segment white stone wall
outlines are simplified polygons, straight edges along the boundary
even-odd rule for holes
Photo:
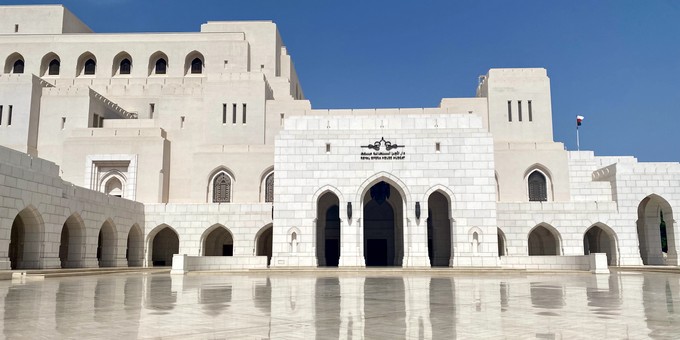
[[[290,119],[276,141],[275,158],[276,181],[274,221],[274,245],[272,266],[316,266],[315,237],[316,200],[324,191],[331,191],[338,196],[340,203],[341,233],[341,266],[363,266],[362,196],[377,182],[384,180],[400,191],[404,201],[404,266],[428,266],[426,221],[428,208],[427,200],[430,193],[439,190],[451,199],[453,256],[451,264],[463,266],[496,265],[496,243],[495,186],[493,171],[493,145],[489,134],[483,130],[481,119],[474,115],[424,115],[356,117],[349,116],[315,117],[295,117]],[[397,151],[405,151],[405,159],[369,161],[359,159],[363,146],[382,139],[405,146]],[[473,251],[470,237],[475,230],[480,233],[480,246]],[[295,254],[290,239],[292,230],[297,231],[298,245]],[[353,214],[351,221],[347,219],[347,202],[352,202]],[[415,202],[420,202],[422,214],[419,220],[415,216]],[[436,143],[440,143],[440,152],[436,152]],[[326,153],[326,144],[330,144],[330,152]]]
[[[82,222],[82,229],[84,240],[81,253],[82,257],[78,259],[82,266],[97,267],[97,249],[99,232],[106,220],[114,226],[115,240],[114,258],[105,265],[116,266],[127,266],[126,253],[128,236],[132,227],[137,225],[143,233],[144,223],[144,209],[141,203],[115,197],[79,187],[64,181],[58,176],[59,168],[52,162],[22,154],[13,150],[0,146],[0,226],[0,268],[9,269],[8,251],[12,226],[14,220],[21,211],[28,211],[30,216],[34,216],[39,235],[29,236],[39,243],[34,253],[23,257],[27,261],[22,266],[26,268],[57,268],[61,266],[59,255],[60,238],[63,225],[70,216],[77,215]],[[27,234],[26,242],[32,242]]]

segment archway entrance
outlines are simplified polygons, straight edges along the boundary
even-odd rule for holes
[[[173,255],[179,253],[179,239],[177,234],[174,230],[167,226],[156,233],[153,237],[151,253],[152,266],[171,266]]]
[[[40,268],[41,246],[41,238],[43,226],[42,219],[38,212],[33,208],[28,207],[22,210],[15,218],[12,225],[10,235],[10,241],[8,249],[8,256],[10,260],[11,269],[33,269]]]
[[[126,257],[129,267],[138,267],[143,265],[143,236],[139,226],[136,224],[131,227],[127,239]]]
[[[450,205],[449,201],[445,195],[438,191],[431,194],[428,199],[428,217],[427,222],[428,244],[428,253],[431,266],[449,266],[451,254],[451,229],[449,209]]]
[[[616,265],[617,255],[617,251],[616,242],[612,231],[597,225],[594,225],[585,232],[583,241],[584,247],[584,255],[588,255],[591,253],[606,253],[608,266]]]
[[[404,254],[403,245],[403,199],[399,191],[386,182],[382,181],[372,186],[365,194],[363,202],[364,256],[366,266],[401,266]]]
[[[273,229],[271,224],[267,225],[258,233],[256,240],[256,256],[267,256],[267,265],[270,265],[272,255],[273,233]]]
[[[204,239],[203,246],[203,256],[233,256],[233,238],[230,232],[224,227],[219,225],[217,226],[213,226],[212,229]]]
[[[115,261],[116,255],[117,240],[115,227],[111,222],[107,220],[102,226],[99,233],[98,238],[97,256],[99,267],[111,267],[116,265]]]
[[[539,225],[530,232],[528,240],[528,253],[530,256],[551,255],[559,255],[561,247],[560,245],[559,238],[554,230],[550,229],[543,225]]]
[[[644,265],[656,265],[675,264],[673,263],[667,263],[666,259],[671,255],[675,262],[677,261],[676,246],[674,240],[673,214],[670,204],[664,199],[657,195],[650,195],[641,201],[638,210],[637,230],[639,239],[640,254]]]
[[[81,218],[76,214],[72,214],[65,222],[62,228],[60,241],[59,256],[62,268],[78,268],[83,266],[82,262],[83,258],[83,246],[85,242],[84,225]]]
[[[319,197],[317,204],[317,230],[316,234],[317,240],[317,262],[319,266],[338,266],[340,255],[340,228],[339,205],[339,199],[333,192],[327,192]]]
[[[497,236],[498,252],[498,256],[506,256],[507,254],[506,240],[505,236],[503,232],[500,228],[497,228]]]

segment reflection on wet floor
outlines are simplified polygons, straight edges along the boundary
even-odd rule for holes
[[[324,272],[299,274],[207,275],[172,276],[163,274],[131,274],[58,278],[21,283],[0,281],[0,298],[4,302],[2,332],[5,338],[158,338],[324,338],[410,338],[424,339],[511,338],[565,339],[578,338],[641,338],[674,339],[680,332],[680,318],[676,312],[680,303],[680,276],[662,273],[594,275],[480,275],[458,274],[450,276],[408,273],[402,276],[368,272],[337,275]]]

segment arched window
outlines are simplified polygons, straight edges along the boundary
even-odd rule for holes
[[[60,61],[56,59],[51,60],[48,67],[48,75],[59,75],[60,71]]]
[[[265,202],[273,202],[274,196],[274,174],[273,172],[267,176],[265,180]]]
[[[160,58],[156,61],[155,66],[155,74],[166,74],[167,65],[167,61],[163,58]]]
[[[12,73],[16,74],[20,74],[24,73],[24,61],[21,59],[19,59],[15,61],[13,65]]]
[[[120,63],[119,70],[119,74],[123,75],[129,75],[131,72],[131,62],[129,59],[125,58]]]
[[[191,74],[201,74],[202,72],[203,67],[203,63],[201,59],[199,58],[194,58],[191,63]]]
[[[539,171],[534,171],[529,175],[528,180],[528,185],[529,201],[547,201],[547,184],[545,176]]]
[[[96,70],[96,62],[92,59],[88,59],[85,63],[84,65],[83,74],[88,75],[94,75]]]
[[[215,176],[213,182],[213,203],[223,203],[230,202],[231,186],[231,178],[225,172],[221,172]]]
[[[112,177],[106,182],[105,187],[105,193],[106,193],[113,196],[122,197],[122,184],[120,180],[116,177]]]

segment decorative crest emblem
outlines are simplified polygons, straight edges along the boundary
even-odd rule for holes
[[[404,147],[403,145],[394,144],[389,141],[386,141],[383,136],[382,138],[381,136],[381,140],[374,142],[373,144],[363,145],[360,147],[364,148],[373,149],[371,150],[379,151],[383,145],[385,146],[385,150],[388,151]]]

